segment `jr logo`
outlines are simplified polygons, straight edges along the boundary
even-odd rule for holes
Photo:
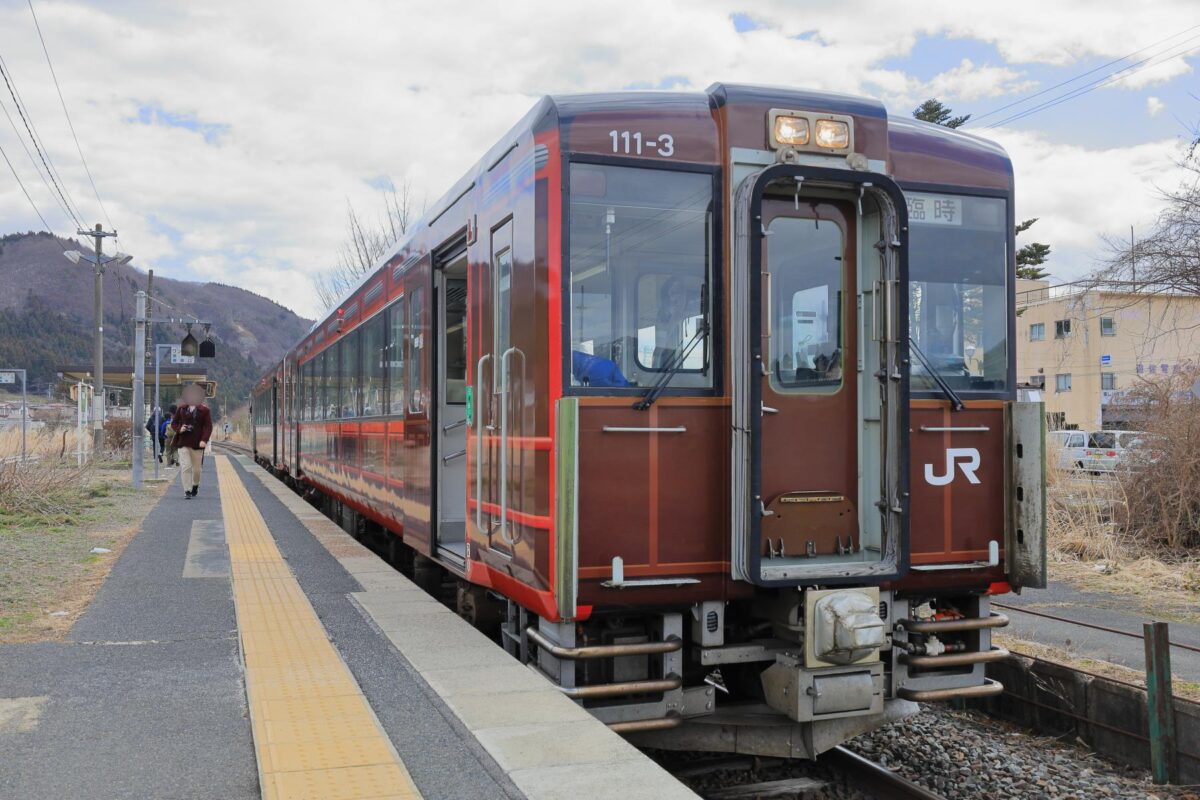
[[[948,448],[945,455],[945,472],[941,475],[934,475],[934,464],[924,464],[924,476],[927,483],[936,486],[948,485],[954,480],[956,463],[970,484],[979,484],[980,480],[975,474],[980,465],[981,459],[979,451],[974,448]]]

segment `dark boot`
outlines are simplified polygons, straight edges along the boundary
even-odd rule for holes
[[[197,496],[198,492],[198,485],[193,485],[191,492],[191,496],[193,497]]]

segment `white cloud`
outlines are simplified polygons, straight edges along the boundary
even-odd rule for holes
[[[675,77],[681,88],[699,89],[716,80],[799,85],[819,89],[880,95],[896,113],[905,113],[931,91],[966,100],[1019,91],[1026,62],[1069,64],[1087,57],[1118,57],[1189,16],[1191,0],[1174,0],[1139,8],[1134,32],[1127,7],[1078,1],[963,6],[949,0],[923,4],[920,14],[898,13],[890,0],[837,4],[783,0],[672,0],[634,5],[426,0],[409,2],[282,0],[181,2],[38,0],[39,17],[93,173],[125,248],[165,274],[240,282],[306,314],[319,310],[308,280],[332,260],[341,236],[347,200],[363,210],[376,207],[379,195],[366,181],[381,175],[412,180],[416,196],[435,199],[544,93],[608,90]],[[58,106],[24,0],[0,0],[0,48],[87,224],[101,220]],[[1098,232],[1113,220],[1076,196],[1074,183],[1112,175],[1128,162],[1143,168],[1142,150],[1080,151],[1070,157],[1079,174],[1039,186],[1043,231],[1054,229],[1064,243],[1084,240],[1073,224]],[[926,82],[886,63],[909,54],[919,38],[930,35],[977,38],[994,44],[1009,65],[962,64]],[[8,228],[38,227],[18,190],[0,180],[0,217]],[[15,161],[56,231],[72,230],[25,162]],[[1019,141],[1013,157],[1052,166],[1055,148]],[[730,20],[732,12],[746,13],[760,27],[738,34]],[[9,130],[0,129],[0,143],[11,157],[25,158]],[[1158,80],[1188,65],[1180,61],[1139,79]]]
[[[988,65],[977,66],[969,59],[964,58],[958,66],[934,77],[930,82],[926,93],[930,96],[968,101],[1027,91],[1037,85],[1035,81],[1021,80],[1021,73],[1006,67],[999,67]]]
[[[1056,281],[1075,279],[1093,271],[1106,254],[1105,235],[1126,239],[1131,225],[1140,230],[1152,224],[1161,207],[1161,190],[1176,188],[1185,174],[1173,164],[1180,151],[1178,140],[1166,139],[1128,147],[1099,149],[1066,144],[1036,133],[999,129],[988,133],[1006,149],[1014,162],[1016,190],[1016,216],[1019,220],[1038,217],[1038,224],[1017,241],[1042,241],[1052,245],[1052,256],[1046,266]]]
[[[1149,96],[1147,99],[1147,111],[1150,116],[1157,116],[1165,107],[1165,103],[1156,96]]]

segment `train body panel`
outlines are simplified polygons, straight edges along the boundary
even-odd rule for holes
[[[704,93],[623,93],[547,98],[537,104],[253,390],[254,448],[259,461],[369,522],[461,580],[460,609],[475,615],[489,592],[506,599],[501,640],[620,731],[653,731],[745,702],[791,718],[809,756],[883,716],[885,703],[994,692],[981,670],[993,658],[988,592],[1038,583],[1038,486],[1016,486],[1033,474],[1017,460],[1041,458],[1035,414],[1014,412],[1012,170],[1002,150],[973,136],[889,117],[875,101],[811,92],[717,84]],[[835,709],[810,700],[821,684],[852,699]],[[716,684],[739,699],[713,704]]]

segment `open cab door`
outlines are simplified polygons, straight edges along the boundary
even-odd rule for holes
[[[886,175],[782,163],[745,176],[736,195],[732,306],[750,311],[733,328],[733,577],[764,586],[813,584],[878,583],[906,571],[908,372],[903,344],[907,323],[906,207],[899,189]]]

